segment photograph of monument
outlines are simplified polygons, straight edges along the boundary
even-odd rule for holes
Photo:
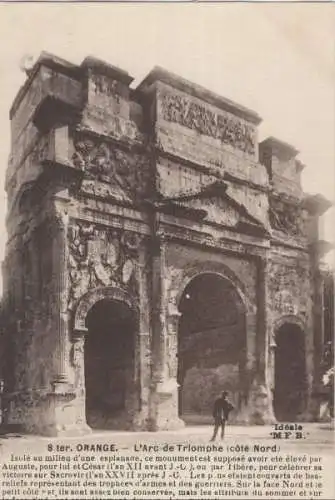
[[[262,118],[254,111],[159,67],[154,67],[136,88],[130,87],[133,78],[124,70],[88,55],[79,66],[44,51],[29,69],[26,78],[11,107],[11,151],[6,177],[8,235],[3,270],[3,296],[1,306],[1,378],[3,382],[2,405],[3,423],[26,432],[55,436],[85,434],[94,429],[161,430],[177,429],[192,421],[211,419],[212,402],[221,390],[228,390],[233,402],[232,422],[249,425],[279,422],[314,422],[319,417],[325,343],[332,345],[333,316],[324,317],[324,301],[333,304],[333,273],[325,295],[325,273],[319,260],[331,246],[319,234],[319,219],[332,204],[323,196],[303,193],[301,182],[302,165],[295,147],[273,136],[259,142],[257,130]]]

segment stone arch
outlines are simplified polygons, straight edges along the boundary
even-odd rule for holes
[[[132,419],[138,398],[136,381],[136,365],[135,360],[139,318],[137,304],[128,293],[118,287],[106,286],[90,290],[81,297],[74,312],[73,323],[72,354],[72,365],[74,369],[74,381],[76,393],[83,399],[82,407],[83,417],[92,428],[112,429],[117,428],[124,429],[132,427]],[[122,332],[121,336],[117,335]]]
[[[274,323],[273,328],[274,339],[275,341],[276,332],[285,324],[293,324],[299,327],[303,331],[301,332],[305,332],[306,328],[306,324],[304,320],[301,316],[297,315],[289,314],[288,315],[284,315],[277,319]]]
[[[178,407],[179,415],[187,419],[196,417],[197,410],[190,418],[191,409],[199,406],[199,395],[190,398],[186,395],[192,393],[192,385],[196,384],[195,380],[198,376],[202,380],[212,380],[211,389],[215,391],[232,367],[234,372],[227,381],[227,389],[233,391],[232,395],[235,399],[237,413],[240,409],[245,396],[245,375],[247,344],[246,326],[248,313],[254,313],[254,308],[251,301],[247,296],[246,287],[230,268],[219,262],[207,262],[203,263],[195,263],[181,272],[170,275],[168,323],[168,336],[171,343],[173,335],[175,348],[168,351],[176,354],[176,359],[174,371],[170,370],[170,377],[176,377],[178,385]],[[208,279],[218,284],[213,288],[217,289],[216,295],[223,286],[222,293],[229,290],[234,304],[235,313],[231,315],[237,323],[230,324],[230,319],[217,319],[214,326],[210,325],[207,334],[205,330],[195,334],[194,341],[188,335],[184,342],[180,336],[186,324],[181,322],[187,313],[182,306],[184,295],[193,283],[199,290],[199,279],[204,283]],[[206,335],[210,335],[212,339],[209,346],[222,327],[224,335],[217,345],[207,362],[200,360],[193,365],[191,361],[192,355],[183,349],[188,345],[193,345],[190,349],[202,342],[200,336],[204,339]],[[209,295],[204,292],[204,302],[208,300],[212,301],[211,287],[208,287]],[[208,405],[204,404],[198,411],[204,413]],[[233,342],[230,335],[240,332]],[[187,326],[185,332],[189,328],[193,329],[186,318]],[[215,397],[209,390],[209,398]],[[203,327],[207,322],[199,322]],[[242,341],[243,347],[237,347]],[[236,354],[232,355],[232,348]],[[182,412],[185,407],[187,413]],[[227,320],[229,323],[220,323]]]
[[[202,274],[213,274],[227,280],[232,284],[238,295],[240,300],[239,302],[239,306],[243,312],[254,309],[250,299],[247,294],[245,285],[237,276],[226,264],[218,262],[199,262],[186,267],[177,283],[172,280],[169,293],[170,298],[173,295],[172,299],[177,309],[181,298],[187,286],[193,279]]]
[[[129,306],[132,310],[136,311],[137,307],[131,296],[119,287],[106,286],[93,289],[84,294],[79,301],[74,314],[74,319],[73,330],[75,334],[87,332],[86,322],[86,318],[89,311],[96,303],[102,300],[107,299],[123,302]]]

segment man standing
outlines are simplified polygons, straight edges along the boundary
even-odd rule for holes
[[[221,426],[221,439],[225,438],[224,437],[225,426],[227,419],[228,421],[229,414],[234,408],[233,406],[227,399],[228,394],[227,391],[223,391],[220,398],[216,399],[213,409],[214,427],[213,437],[212,437],[211,441],[215,441],[219,427]]]

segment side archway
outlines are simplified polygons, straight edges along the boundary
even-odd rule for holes
[[[73,352],[77,354],[73,362],[76,372],[76,381],[82,381],[81,385],[85,400],[85,414],[87,423],[91,428],[102,429],[122,429],[130,428],[132,424],[130,418],[134,414],[135,388],[135,347],[138,321],[136,309],[132,300],[123,290],[112,287],[105,287],[89,291],[80,301],[74,314],[74,341]],[[79,344],[82,348],[78,349]]]
[[[291,422],[298,421],[305,410],[307,394],[305,331],[304,324],[300,317],[292,316],[286,316],[276,321],[274,332],[275,347],[274,360],[274,386],[273,403],[274,413],[277,420],[283,422]]]

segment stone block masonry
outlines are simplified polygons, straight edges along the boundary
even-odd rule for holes
[[[322,274],[319,269],[318,218],[330,205],[322,196],[308,196],[301,190],[300,177],[303,166],[294,147],[272,137],[258,144],[258,126],[261,120],[257,113],[157,67],[153,69],[136,89],[131,88],[132,78],[127,72],[89,56],[78,66],[43,52],[13,102],[10,114],[12,129],[12,148],[6,176],[8,238],[3,273],[4,280],[0,374],[4,382],[2,410],[4,424],[47,435],[84,434],[94,429],[164,430],[210,419],[213,400],[223,390],[228,390],[234,403],[233,422],[265,424],[277,420],[314,420],[319,412],[314,394],[320,382],[320,358],[322,350]]]

